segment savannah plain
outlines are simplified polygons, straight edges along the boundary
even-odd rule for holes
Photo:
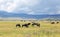
[[[36,26],[32,27],[32,25],[31,21],[4,21],[0,21],[0,37],[60,37],[60,23],[56,24],[57,21],[55,21],[55,24],[51,24],[51,21],[32,21],[35,22],[40,23],[40,27]],[[29,23],[30,22],[31,24],[28,28],[24,27],[16,27],[16,24],[20,24],[21,25],[27,23]],[[59,22],[60,22],[60,21],[59,20]]]

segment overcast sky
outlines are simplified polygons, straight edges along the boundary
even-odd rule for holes
[[[1,10],[6,11],[12,13],[20,13],[33,14],[35,15],[38,14],[36,15],[41,14],[60,14],[60,0],[0,0],[0,12]]]

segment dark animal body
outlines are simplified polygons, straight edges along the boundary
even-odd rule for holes
[[[22,27],[24,27],[24,26],[28,28],[30,24],[31,23],[26,23],[28,24],[23,24]]]
[[[16,24],[16,27],[21,27],[20,24]]]
[[[40,24],[38,23],[33,23],[32,26],[36,26],[35,25],[39,27],[40,27]]]
[[[60,22],[55,22],[58,24]]]
[[[51,24],[55,24],[55,22],[51,22]]]

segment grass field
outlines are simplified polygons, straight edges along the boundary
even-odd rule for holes
[[[42,24],[41,25],[40,27],[34,26],[36,27],[32,27],[30,24],[29,28],[24,27],[22,28],[23,27],[18,28],[20,27],[16,28],[16,24],[18,23],[22,25],[22,24],[27,23],[29,22],[27,21],[28,22],[15,21],[0,21],[0,37],[60,37],[60,23],[58,24],[52,24],[49,22],[39,21],[38,23]]]

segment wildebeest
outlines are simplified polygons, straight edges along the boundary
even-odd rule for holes
[[[51,22],[51,24],[55,24],[55,22]]]
[[[40,27],[40,24],[38,23],[32,23],[32,26],[36,26],[35,25],[39,27]]]
[[[20,24],[16,24],[16,27],[21,27]]]
[[[55,22],[58,24],[60,22]]]
[[[22,27],[24,27],[24,26],[28,28],[28,26],[32,23],[26,23],[28,24],[23,24]]]

